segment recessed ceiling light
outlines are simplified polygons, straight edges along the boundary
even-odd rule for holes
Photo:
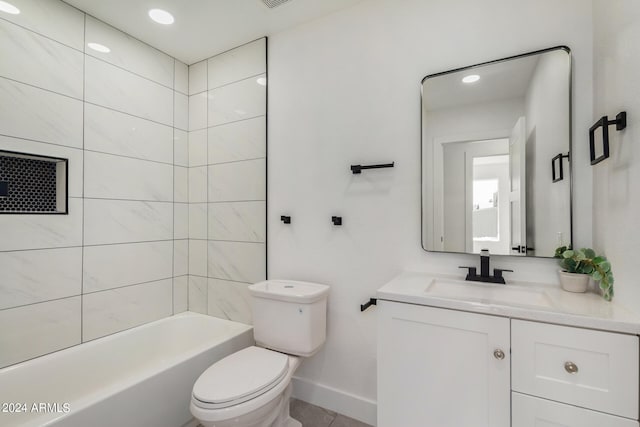
[[[86,45],[90,48],[96,51],[103,53],[108,53],[111,51],[108,47],[98,43],[90,42]]]
[[[472,83],[476,82],[481,78],[479,77],[481,76],[473,74],[475,75],[469,75],[465,76],[462,80],[462,82],[467,83]]]
[[[267,85],[267,81],[266,77],[258,77],[256,80],[256,82],[260,85],[265,86]]]
[[[161,24],[165,25],[169,25],[174,23],[174,18],[172,14],[164,10],[160,9],[151,9],[148,13],[150,18],[154,21]]]
[[[11,4],[4,1],[0,1],[0,11],[5,12],[11,14],[20,14],[20,10],[18,8]]]

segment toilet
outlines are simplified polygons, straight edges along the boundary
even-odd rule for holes
[[[249,286],[254,325],[254,338],[257,345],[243,349],[224,358],[212,365],[198,378],[193,388],[190,407],[191,413],[205,427],[302,427],[300,423],[289,416],[289,402],[291,394],[291,379],[303,357],[308,357],[316,353],[325,342],[326,334],[326,304],[329,291],[329,286],[306,282],[282,280],[268,280]]]

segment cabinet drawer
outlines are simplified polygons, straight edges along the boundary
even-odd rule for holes
[[[526,395],[513,392],[512,395],[512,427],[633,427],[638,427],[639,423],[633,420],[576,407]]]
[[[605,332],[516,320],[512,320],[512,390],[638,420],[639,378],[639,344],[637,336]]]

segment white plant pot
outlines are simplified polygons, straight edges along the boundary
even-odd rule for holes
[[[571,292],[577,293],[581,293],[586,292],[589,282],[590,276],[586,274],[574,273],[569,273],[563,270],[559,271],[561,287],[566,291]]]

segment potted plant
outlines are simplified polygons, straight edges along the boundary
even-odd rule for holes
[[[590,248],[585,248],[576,250],[563,246],[556,249],[555,258],[559,258],[559,263],[562,269],[559,273],[561,285],[563,289],[571,292],[585,292],[588,285],[589,278],[593,278],[599,285],[605,300],[611,301],[613,294],[613,287],[614,279],[611,269],[611,265],[604,256],[597,256],[594,250]]]

